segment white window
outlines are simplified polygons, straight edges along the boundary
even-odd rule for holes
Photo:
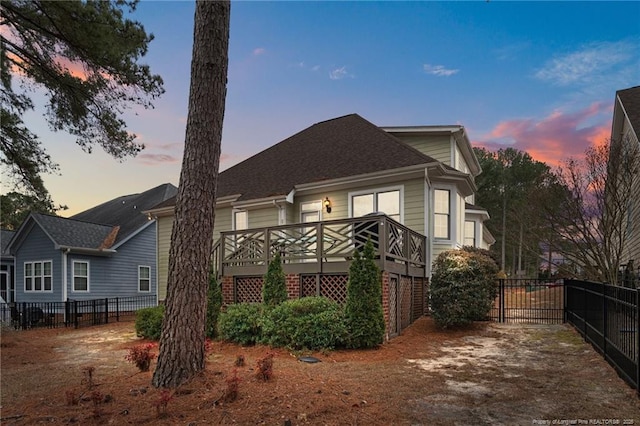
[[[150,280],[151,268],[148,266],[138,266],[138,292],[151,292]]]
[[[476,247],[476,240],[475,236],[476,230],[476,222],[474,221],[465,221],[464,247],[465,246],[469,246]]]
[[[72,280],[72,292],[89,292],[89,263],[85,261],[73,261],[72,269],[73,275]]]
[[[52,292],[52,261],[39,261],[35,262],[24,262],[24,292]]]
[[[239,211],[234,211],[234,230],[243,230],[248,229],[248,212],[245,210],[237,210]]]
[[[434,194],[434,237],[438,239],[450,239],[450,214],[451,210],[450,203],[450,190],[435,189]]]
[[[399,222],[402,220],[401,213],[402,198],[400,189],[392,189],[390,190],[374,190],[351,195],[351,201],[352,217],[359,217],[374,212],[380,212]]]
[[[312,222],[320,221],[321,217],[322,205],[323,207],[322,201],[314,201],[312,202],[306,202],[301,204],[301,222],[305,223]]]

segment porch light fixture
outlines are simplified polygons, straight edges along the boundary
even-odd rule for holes
[[[331,213],[332,208],[331,203],[331,202],[328,197],[326,197],[323,203],[327,213]]]

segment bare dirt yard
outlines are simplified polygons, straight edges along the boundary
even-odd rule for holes
[[[133,324],[129,322],[76,330],[70,329],[16,331],[3,328],[1,344],[1,424],[6,425],[45,424],[111,425],[135,424],[188,425],[238,424],[243,425],[439,425],[640,424],[640,403],[635,392],[624,383],[610,366],[569,326],[509,325],[490,323],[478,323],[465,330],[439,331],[427,317],[417,321],[400,336],[376,350],[317,353],[297,353],[265,347],[244,347],[222,342],[212,342],[206,372],[170,394],[150,386],[152,372],[140,372],[124,359],[130,347],[146,342],[136,337]],[[256,377],[256,362],[269,353],[273,354],[273,377],[265,382]],[[227,382],[235,373],[238,378],[238,397],[235,401],[226,402]],[[314,356],[321,361],[313,364],[299,361],[299,356]],[[240,354],[245,358],[244,366],[235,366]]]

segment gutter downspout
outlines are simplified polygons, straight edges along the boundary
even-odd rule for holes
[[[70,251],[69,247],[62,250],[62,301],[65,302],[67,301],[68,293],[68,285],[67,280],[68,276],[67,269],[67,256]]]
[[[277,200],[273,199],[273,205],[278,208],[278,224],[281,225],[285,225],[286,223],[286,214],[287,213],[283,214],[285,211],[285,207],[279,204],[278,204]]]

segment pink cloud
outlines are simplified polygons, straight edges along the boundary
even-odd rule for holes
[[[169,164],[178,163],[181,159],[175,156],[166,154],[144,154],[140,154],[135,158],[143,164],[152,166],[162,164]]]
[[[474,141],[473,145],[493,150],[510,147],[527,152],[535,159],[553,166],[559,165],[562,161],[570,157],[581,157],[587,147],[601,143],[610,136],[611,126],[611,108],[601,103],[595,103],[584,109],[573,113],[567,113],[557,110],[540,120],[532,119],[517,119],[504,121],[497,124],[493,130],[479,140]]]

